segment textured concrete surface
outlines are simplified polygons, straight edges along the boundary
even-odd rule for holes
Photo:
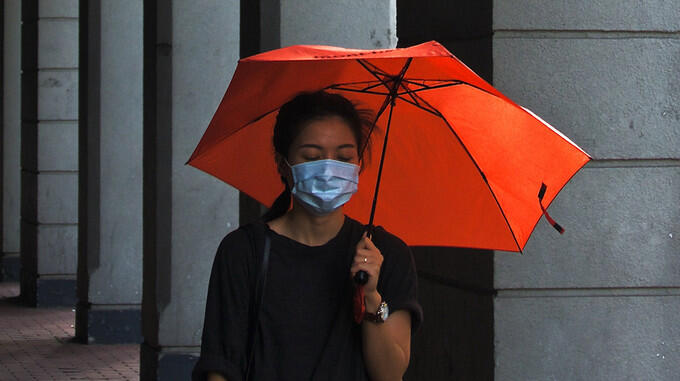
[[[78,127],[77,122],[44,122],[38,124],[37,141],[38,146],[37,159],[37,167],[38,171],[78,171]]]
[[[588,166],[575,176],[558,196],[549,209],[551,216],[567,230],[563,236],[557,233],[544,218],[539,221],[535,231],[526,246],[524,255],[497,252],[495,256],[495,287],[500,289],[513,288],[645,287],[668,286],[680,287],[680,230],[680,191],[680,163],[676,167],[605,168]]]
[[[680,177],[680,83],[677,74],[680,63],[680,45],[677,38],[680,5],[675,1],[611,1],[543,2],[525,0],[494,2],[494,84],[511,98],[535,111],[597,159],[574,177],[550,208],[551,215],[568,229],[561,237],[542,219],[522,256],[496,253],[494,271],[498,295],[495,301],[495,377],[500,380],[589,380],[636,379],[674,380],[680,370],[680,331],[675,321],[680,309],[680,240],[680,195],[677,191]]]
[[[78,19],[61,19],[42,19],[39,21],[38,34],[38,68],[77,68],[78,64]]]
[[[41,224],[37,226],[37,239],[38,273],[42,275],[53,274],[76,274],[76,261],[75,254],[77,251],[77,225],[55,224]]]
[[[494,85],[516,102],[530,109],[564,133],[597,159],[661,158],[680,158],[680,78],[677,74],[680,67],[680,39],[637,39],[531,38],[496,38],[493,45],[494,57]]]
[[[500,294],[495,303],[496,380],[675,380],[680,370],[680,327],[677,323],[677,318],[680,314],[680,292],[667,296],[563,297],[502,298]]]
[[[169,122],[171,135],[166,134],[159,143],[169,151],[164,154],[169,162],[158,163],[158,177],[161,184],[167,184],[168,188],[160,188],[158,197],[169,203],[158,208],[172,208],[172,213],[158,222],[156,233],[160,237],[159,248],[167,245],[168,251],[163,250],[156,253],[157,275],[158,340],[162,350],[174,346],[186,347],[199,345],[202,328],[208,277],[216,249],[222,237],[238,225],[238,192],[222,182],[185,164],[207,126],[225,91],[238,59],[239,6],[237,1],[197,4],[193,1],[182,0],[172,2],[171,73],[158,81],[170,81],[171,87],[168,104],[172,111]],[[160,24],[171,20],[159,20]],[[168,167],[168,173],[160,169]],[[165,130],[166,126],[162,125],[158,127]]]
[[[78,17],[79,10],[78,7],[78,0],[39,0],[38,5],[39,18],[55,18]]]
[[[100,28],[100,44],[99,49],[101,66],[99,70],[99,105],[93,105],[91,112],[99,109],[99,115],[90,115],[99,121],[99,141],[97,147],[88,147],[92,154],[99,156],[99,173],[91,174],[99,183],[94,191],[98,191],[98,211],[91,216],[98,216],[99,237],[91,237],[99,241],[92,246],[98,248],[98,253],[87,253],[99,257],[90,263],[90,302],[97,304],[139,304],[141,300],[142,276],[142,172],[143,112],[142,95],[143,51],[142,4],[138,2],[120,2],[108,1],[101,4],[100,25],[91,24],[91,28]]]
[[[550,1],[540,0],[494,0],[493,19],[494,29],[535,30],[571,30],[660,31],[680,31],[680,3],[674,0],[582,0],[562,1],[554,0]]]
[[[78,223],[77,206],[78,192],[77,173],[59,173],[49,172],[36,176],[38,177],[37,212],[38,222],[47,224]]]
[[[396,0],[351,0],[339,2],[320,2],[313,0],[290,0],[281,2],[280,42],[282,46],[298,44],[320,44],[341,46],[350,48],[379,49],[396,47]]]
[[[86,117],[80,126],[81,137],[87,144],[81,148],[80,156],[85,158],[79,182],[82,193],[79,199],[80,219],[87,225],[80,225],[81,238],[78,250],[78,302],[76,310],[76,333],[79,340],[91,343],[141,343],[142,247],[143,226],[142,221],[143,105],[142,101],[143,81],[143,3],[131,1],[103,1],[87,3],[80,19],[89,32],[81,47],[87,54],[85,64],[87,70],[80,73],[86,102],[81,103]]]
[[[78,74],[77,70],[42,70],[38,72],[38,120],[78,120],[77,108],[78,104]]]

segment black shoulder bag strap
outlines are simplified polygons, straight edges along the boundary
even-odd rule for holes
[[[262,304],[266,280],[271,244],[271,239],[265,228],[267,227],[262,227],[264,231],[264,245],[261,265],[255,285],[254,304],[253,312],[249,332],[249,341],[247,365],[245,376],[245,380],[250,381],[252,377],[252,370],[256,339],[256,335],[259,324],[259,317]],[[254,238],[253,235],[251,231],[251,248],[255,253],[256,247],[254,240],[258,238],[256,234]]]

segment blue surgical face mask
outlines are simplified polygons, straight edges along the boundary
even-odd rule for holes
[[[324,215],[332,212],[347,202],[358,189],[359,166],[349,163],[328,159],[301,163],[291,166],[293,181],[292,194],[311,212],[318,215]]]

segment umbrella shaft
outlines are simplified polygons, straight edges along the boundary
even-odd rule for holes
[[[383,169],[384,162],[388,140],[391,122],[394,106],[394,97],[390,101],[390,107],[384,141],[381,156],[376,183],[369,222],[368,224],[369,234],[373,234],[373,224],[377,202],[379,190]]]
[[[393,111],[398,94],[398,90],[409,66],[412,62],[412,58],[409,58],[397,76],[393,78],[392,85],[390,89],[389,100],[389,105],[390,109],[387,124],[378,172],[374,194],[368,226],[368,234],[372,236],[374,224],[373,224],[377,202],[378,195],[385,157]]]

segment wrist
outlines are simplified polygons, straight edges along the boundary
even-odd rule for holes
[[[374,313],[379,308],[380,304],[382,301],[382,296],[377,291],[375,291],[369,294],[366,294],[364,298],[366,310],[367,311]]]

